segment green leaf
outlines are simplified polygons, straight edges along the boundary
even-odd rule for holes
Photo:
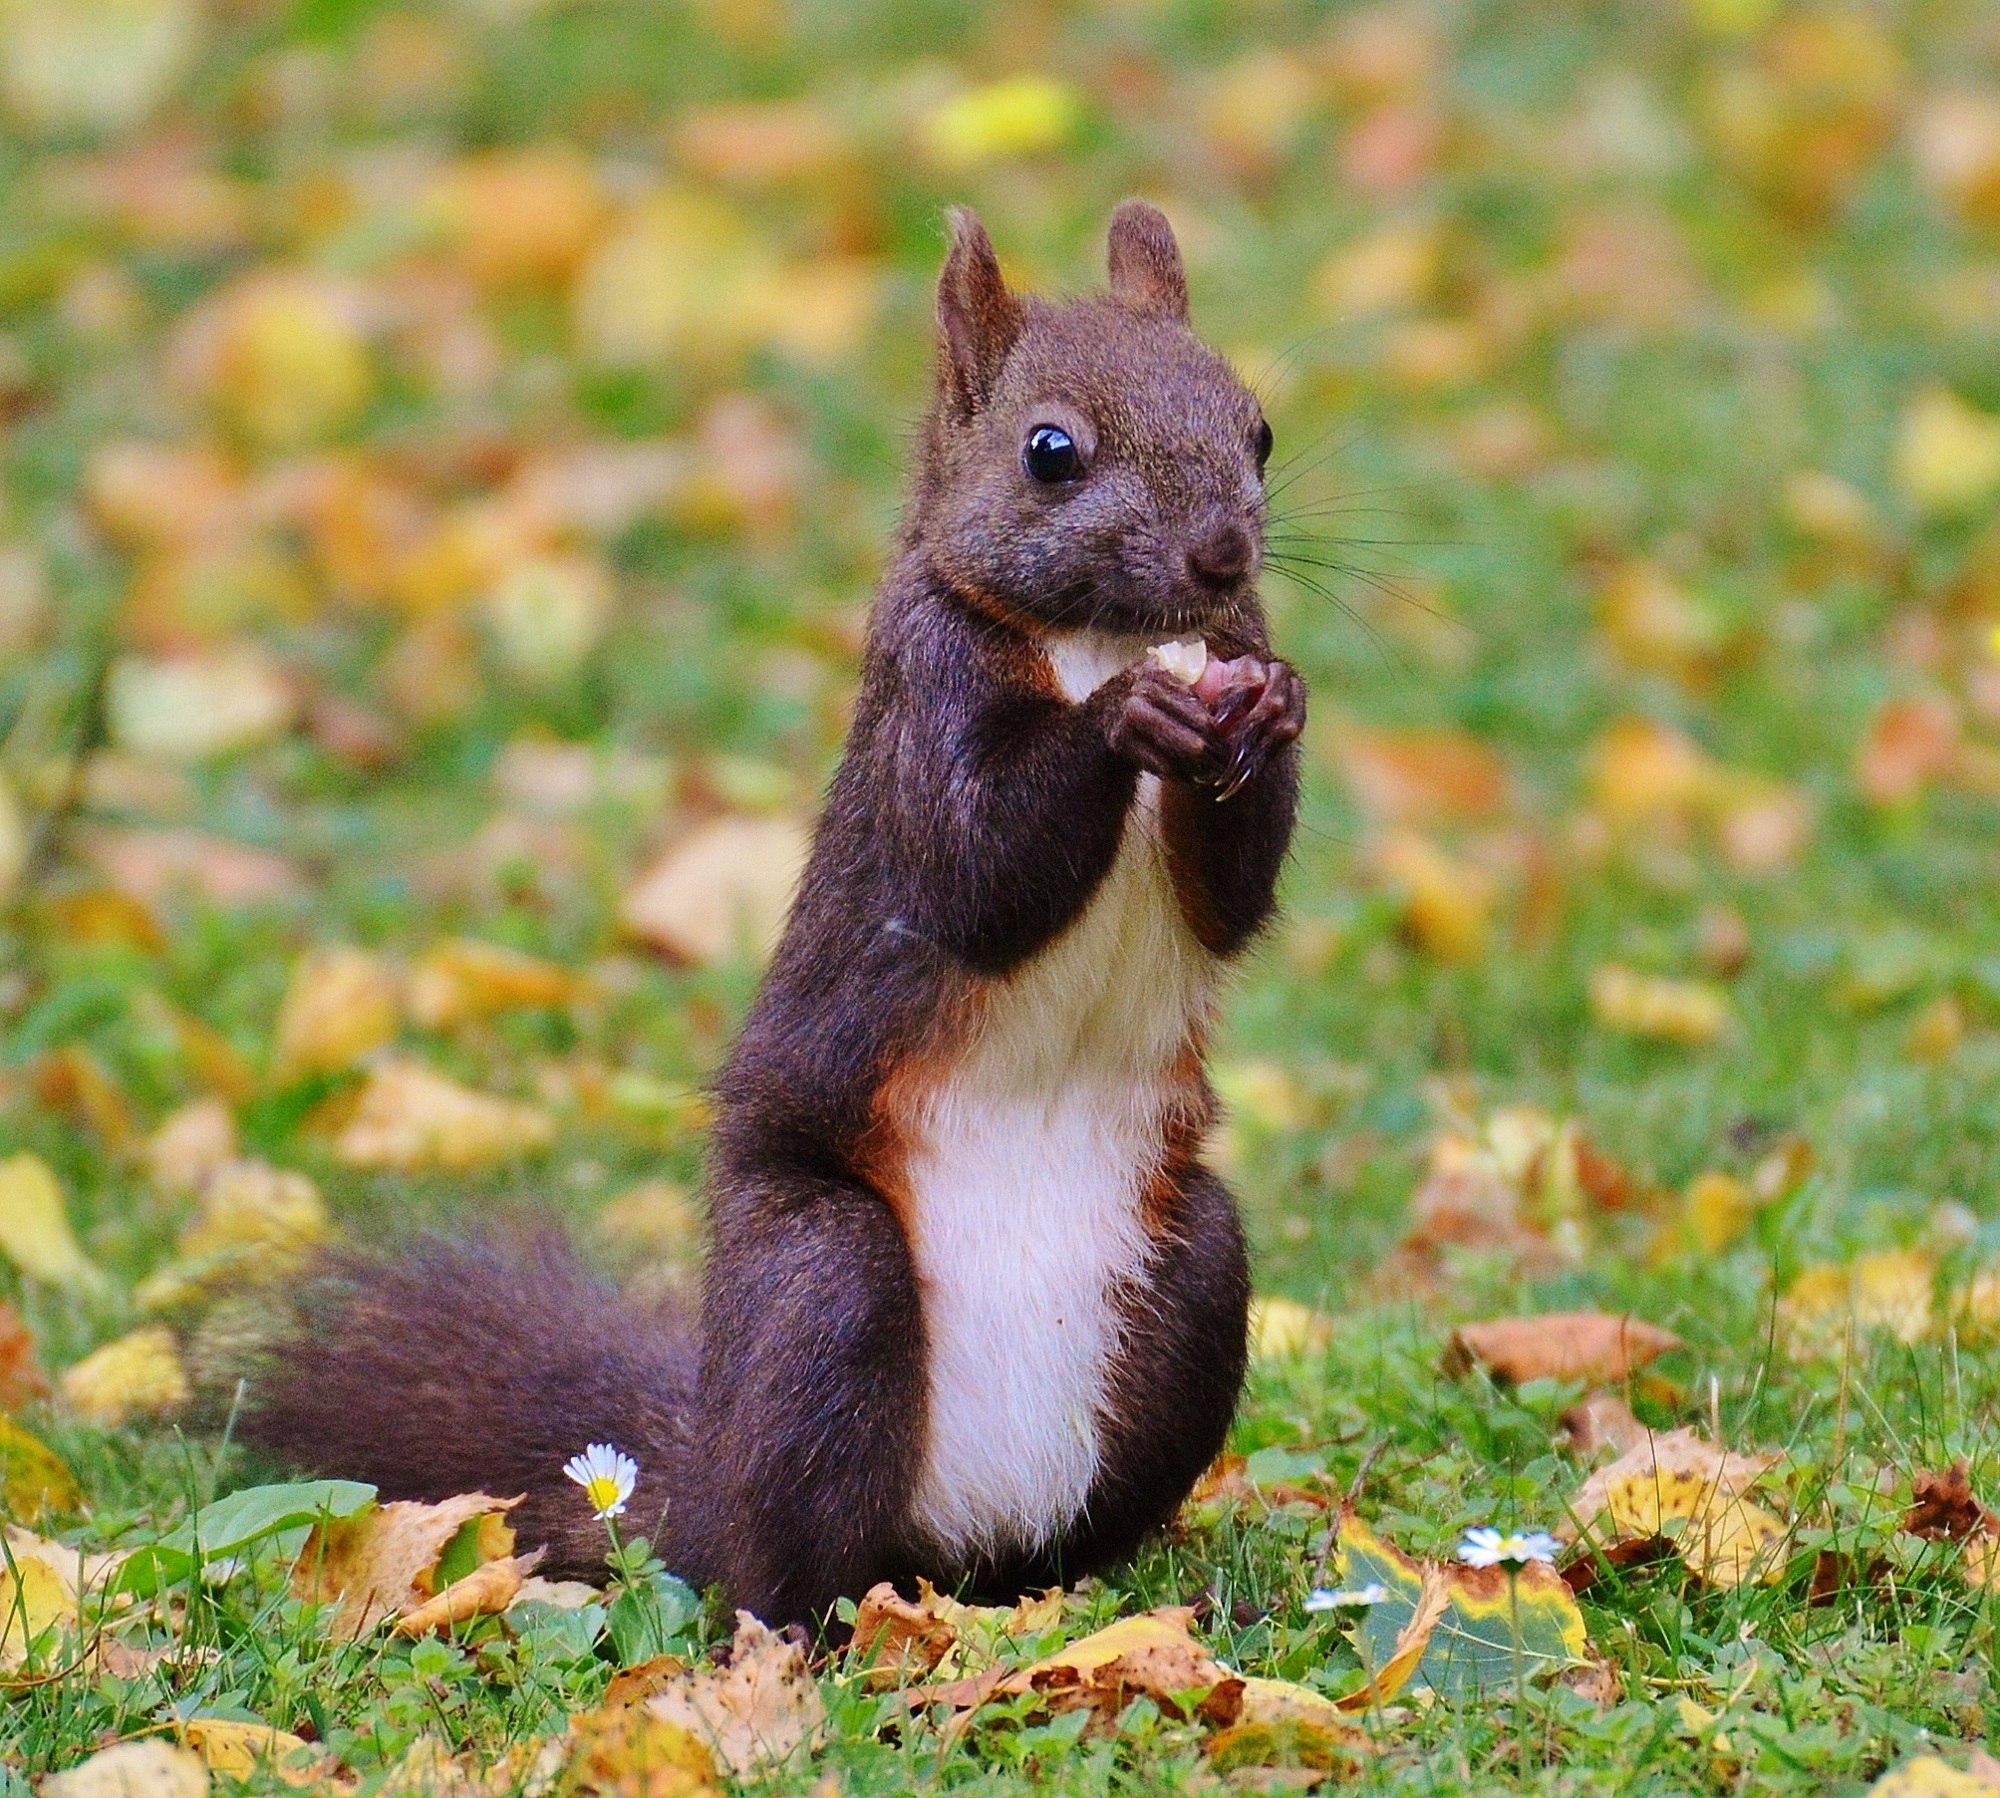
[[[285,1532],[324,1519],[350,1518],[374,1502],[376,1487],[355,1481],[320,1480],[248,1487],[209,1504],[157,1544],[135,1551],[121,1568],[114,1590],[145,1596],[187,1577],[203,1559],[230,1555]]]

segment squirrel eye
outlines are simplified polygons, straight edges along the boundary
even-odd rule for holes
[[[1266,466],[1273,449],[1273,433],[1267,419],[1260,419],[1253,437],[1253,450],[1256,462],[1260,470]]]
[[[1029,433],[1023,452],[1023,465],[1028,475],[1040,484],[1059,484],[1075,480],[1082,473],[1081,460],[1070,434],[1055,425],[1040,425]]]

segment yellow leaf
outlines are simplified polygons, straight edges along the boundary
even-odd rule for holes
[[[608,1703],[600,1709],[572,1718],[559,1791],[562,1798],[719,1798],[717,1761],[702,1737],[686,1726],[655,1715],[643,1704]]]
[[[265,449],[295,448],[335,435],[352,423],[373,397],[375,378],[368,345],[358,323],[359,307],[345,290],[319,276],[265,266],[242,276],[189,317],[187,339],[199,386],[217,413],[255,446]]]
[[[1734,1017],[1726,994],[1711,984],[1646,975],[1617,965],[1604,965],[1590,976],[1589,997],[1592,1015],[1602,1026],[1627,1034],[1695,1047],[1712,1046],[1730,1029]]]
[[[26,817],[8,782],[0,775],[0,903],[11,897],[26,865],[29,849],[29,837]]]
[[[1449,854],[1413,831],[1396,831],[1380,841],[1372,857],[1377,873],[1403,895],[1405,928],[1420,949],[1442,962],[1467,963],[1482,959],[1489,945],[1498,890],[1491,874],[1463,859]]]
[[[1850,1331],[1886,1333],[1907,1344],[1923,1340],[1936,1330],[1940,1315],[1936,1296],[1937,1260],[1927,1249],[1907,1249],[1865,1254],[1848,1267],[1822,1263],[1803,1269],[1778,1303],[1779,1336],[1789,1355],[1798,1360],[1831,1359],[1842,1353]]]
[[[1726,1454],[1687,1429],[1653,1436],[1589,1477],[1570,1508],[1578,1524],[1565,1520],[1557,1534],[1575,1540],[1580,1532],[1616,1563],[1622,1553],[1665,1539],[1694,1574],[1713,1586],[1734,1587],[1752,1579],[1771,1584],[1782,1574],[1785,1525],[1743,1495],[1769,1469],[1774,1457]]]
[[[1344,1714],[1339,1705],[1319,1692],[1283,1680],[1245,1676],[1238,1720],[1209,1738],[1205,1750],[1212,1764],[1223,1773],[1243,1767],[1294,1766],[1322,1769],[1346,1768],[1373,1748],[1369,1737]]]
[[[1960,1771],[1935,1755],[1916,1756],[1885,1773],[1869,1789],[1869,1798],[1995,1798],[2000,1792],[2000,1777],[1995,1776],[1994,1763],[1987,1759],[1985,1771]]]
[[[263,1723],[211,1717],[191,1717],[178,1726],[184,1744],[195,1752],[209,1770],[234,1779],[248,1779],[266,1767],[287,1785],[318,1784],[326,1754],[294,1734]]]
[[[572,1003],[581,989],[576,977],[554,963],[501,946],[469,938],[453,938],[432,945],[410,968],[403,997],[412,1022],[426,1030],[445,1030],[482,1017],[517,1008],[559,1008]]]
[[[334,1151],[349,1167],[467,1171],[544,1149],[554,1139],[554,1120],[542,1108],[470,1089],[412,1061],[392,1061],[375,1066],[360,1094],[352,1116],[335,1137]]]
[[[1940,515],[1970,512],[2000,492],[2000,417],[1981,411],[1944,386],[1932,386],[1916,396],[1905,411],[1894,450],[1892,473],[1901,492],[1920,510]]]
[[[1059,149],[1071,141],[1082,122],[1082,100],[1075,87],[1054,78],[1023,74],[964,91],[934,107],[921,122],[921,139],[932,158],[946,168],[966,169]]]
[[[60,1378],[62,1397],[86,1420],[103,1428],[113,1428],[135,1417],[157,1417],[173,1412],[186,1403],[191,1391],[173,1333],[163,1325],[146,1326],[102,1346],[68,1369]]]
[[[49,1515],[74,1511],[82,1506],[82,1494],[73,1474],[62,1460],[40,1440],[11,1419],[0,1414],[0,1506],[10,1518],[33,1525]]]
[[[1742,1180],[1726,1172],[1710,1171],[1697,1176],[1688,1187],[1683,1205],[1689,1240],[1701,1254],[1713,1256],[1722,1253],[1748,1229],[1754,1212],[1750,1190]]]
[[[300,1556],[293,1574],[294,1594],[311,1602],[336,1604],[331,1630],[340,1639],[357,1639],[394,1614],[419,1611],[437,1594],[436,1577],[441,1557],[470,1528],[475,1568],[511,1557],[515,1538],[504,1517],[520,1500],[501,1500],[476,1492],[433,1504],[399,1501],[370,1508],[353,1517],[316,1526]],[[461,1595],[461,1600],[488,1596],[496,1588],[490,1583]],[[521,1567],[512,1567],[513,1587],[518,1590]]]
[[[38,1157],[25,1151],[0,1162],[0,1250],[33,1280],[86,1293],[102,1286],[102,1275],[85,1257],[70,1226],[61,1189],[51,1169]]]
[[[1296,1301],[1281,1296],[1269,1295],[1254,1299],[1251,1306],[1249,1336],[1253,1357],[1263,1361],[1292,1360],[1323,1352],[1333,1340],[1333,1320]]]
[[[203,37],[204,10],[197,0],[100,0],[85,7],[61,0],[12,0],[0,9],[0,87],[13,114],[31,129],[51,133],[115,131],[138,124],[165,98],[197,56]]]
[[[154,1738],[112,1744],[66,1772],[48,1775],[40,1785],[45,1798],[206,1798],[210,1786],[206,1767],[197,1755],[167,1742]]]
[[[315,951],[297,963],[276,1023],[277,1076],[282,1082],[345,1069],[394,1039],[400,1026],[400,984],[393,969],[380,957],[352,947],[334,947]]]
[[[0,1565],[0,1668],[12,1670],[25,1664],[31,1652],[41,1645],[46,1660],[45,1636],[51,1631],[77,1621],[77,1592],[75,1584],[50,1560],[24,1550],[18,1532],[8,1532],[8,1558],[13,1565]]]

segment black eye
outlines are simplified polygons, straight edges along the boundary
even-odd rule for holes
[[[1267,419],[1260,419],[1253,437],[1253,452],[1260,471],[1266,466],[1273,448],[1273,433]]]
[[[1059,484],[1075,480],[1082,473],[1081,460],[1071,436],[1059,427],[1041,424],[1029,433],[1023,452],[1023,465],[1029,477],[1043,484]]]

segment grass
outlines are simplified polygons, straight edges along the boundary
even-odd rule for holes
[[[46,1158],[108,1283],[90,1298],[16,1279],[10,1289],[52,1368],[141,1321],[133,1287],[170,1258],[190,1204],[159,1192],[116,1127],[51,1098],[47,1056],[84,1050],[145,1129],[205,1087],[162,1002],[219,1031],[257,1076],[236,1112],[246,1148],[312,1175],[349,1231],[547,1206],[616,1272],[658,1283],[685,1254],[604,1239],[603,1208],[640,1180],[699,1181],[700,1132],[679,1100],[712,1070],[756,978],[743,962],[672,970],[620,943],[615,902],[653,843],[713,800],[800,810],[829,771],[926,366],[928,285],[945,201],[977,203],[1022,274],[1058,286],[1092,281],[1103,215],[1129,189],[1162,194],[1187,226],[1199,323],[1262,380],[1277,431],[1280,528],[1310,534],[1300,579],[1266,578],[1278,641],[1312,683],[1316,724],[1287,914],[1236,992],[1216,1061],[1236,1111],[1223,1151],[1250,1223],[1261,1285],[1333,1318],[1325,1350],[1257,1366],[1236,1447],[1283,1450],[1409,1552],[1445,1556],[1469,1524],[1556,1525],[1585,1471],[1554,1439],[1578,1388],[1446,1377],[1438,1357],[1452,1322],[1520,1310],[1627,1308],[1685,1338],[1640,1414],[1785,1454],[1773,1491],[1790,1528],[1775,1581],[1712,1591],[1669,1560],[1612,1573],[1583,1598],[1591,1642],[1621,1675],[1607,1706],[1558,1685],[1529,1693],[1528,1784],[1546,1792],[1856,1792],[1906,1754],[1994,1734],[1993,1608],[1941,1546],[1896,1531],[1912,1475],[1963,1458],[1994,1497],[2000,1365],[1978,1339],[1860,1330],[1831,1358],[1785,1353],[1773,1303],[1805,1266],[1949,1237],[1948,1272],[2000,1251],[2000,938],[1991,783],[1945,776],[1902,804],[1867,798],[1854,759],[1885,701],[1944,691],[1987,743],[2000,575],[1992,492],[1953,510],[1896,469],[1913,402],[1934,384],[2000,409],[1995,236],[1920,179],[1909,122],[1954,81],[1994,88],[1992,23],[1948,2],[1857,30],[1783,7],[1466,8],[1426,15],[1298,6],[665,8],[611,0],[511,18],[314,0],[222,11],[155,122],[120,136],[20,124],[0,147],[0,768],[31,809],[52,802],[104,631],[124,651],[249,642],[391,723],[401,747],[380,766],[306,730],[180,768],[120,749],[77,823],[195,826],[290,857],[304,891],[247,908],[177,900],[84,941],[75,902],[102,882],[69,853],[12,907],[0,980],[0,1145]],[[438,517],[540,447],[669,437],[717,477],[582,543],[616,575],[616,620],[576,668],[537,686],[473,623],[393,671],[418,622],[285,529],[190,551],[118,533],[87,481],[107,442],[221,443],[253,477],[298,469],[320,445],[249,437],[217,377],[185,373],[189,311],[261,266],[309,268],[386,306],[366,398],[322,432]],[[178,1595],[175,1662],[129,1678],[85,1668],[12,1691],[0,1715],[8,1787],[191,1714],[252,1716],[325,1742],[366,1786],[426,1732],[488,1759],[601,1699],[613,1659],[572,1620],[451,1642],[333,1644],[267,1559]],[[392,160],[559,139],[581,145],[616,193],[674,170],[723,209],[698,265],[817,268],[858,249],[876,274],[876,309],[804,357],[759,329],[621,367],[581,347],[559,281],[482,287],[447,250],[437,312],[494,370],[456,385],[410,322],[426,224],[392,180]],[[475,1176],[359,1172],[331,1154],[312,1109],[352,1085],[271,1077],[272,1024],[303,949],[342,941],[405,956],[460,932],[598,971],[598,1000],[405,1039],[436,1067],[504,1092],[585,1060],[649,1075],[658,1104],[564,1112],[554,1148]],[[1582,1251],[1552,1274],[1469,1255],[1416,1297],[1383,1276],[1442,1121],[1517,1104],[1580,1120],[1648,1197],[1634,1210],[1582,1217]],[[1196,1604],[1202,1637],[1234,1666],[1343,1691],[1362,1671],[1341,1623],[1301,1608],[1327,1550],[1324,1512],[1277,1501],[1207,1509],[1079,1601],[1076,1627],[1156,1603]],[[831,1745],[771,1790],[1168,1791],[1212,1785],[1195,1732],[1141,1702],[1108,1740],[1030,1719],[942,1740],[828,1671]],[[1459,730],[1505,763],[1510,795],[1486,818],[1424,827],[1500,894],[1476,954],[1444,960],[1414,935],[1342,745],[1353,726]],[[256,1472],[225,1442],[226,1391],[181,1420],[99,1430],[57,1407],[23,1414],[76,1471],[88,1510],[50,1527],[89,1548],[141,1544]],[[1814,823],[1797,855],[1749,873],[1697,822],[1609,829],[1593,757],[1610,725],[1653,718],[1801,800]],[[1525,1757],[1512,1703],[1446,1701],[1398,1719],[1357,1783],[1430,1794],[1508,1787]],[[1697,975],[1720,907],[1748,941],[1722,1039],[1690,1049],[1606,1028],[1587,997],[1598,967]],[[631,786],[507,847],[503,749],[549,736],[646,759]],[[1076,101],[959,167],[912,149],[947,91],[1028,65],[1063,76]],[[91,169],[177,136],[250,212],[210,239],[104,200]],[[797,96],[839,141],[766,184],[704,157],[686,122],[715,102]],[[1732,1242],[1695,1250],[1677,1233],[1686,1183],[1797,1136],[1814,1152],[1805,1184]],[[1323,266],[1386,228],[1420,228],[1436,264],[1372,318]],[[1663,644],[1606,620],[1606,581],[1638,557],[1670,570],[1691,637]],[[1792,477],[1811,470],[1848,482],[1866,521],[1845,534],[1803,516]],[[709,408],[754,393],[777,421],[743,451]],[[1960,1026],[1941,1053],[1912,1054],[1912,1027],[1943,1000]],[[197,1374],[223,1326],[176,1318]]]

